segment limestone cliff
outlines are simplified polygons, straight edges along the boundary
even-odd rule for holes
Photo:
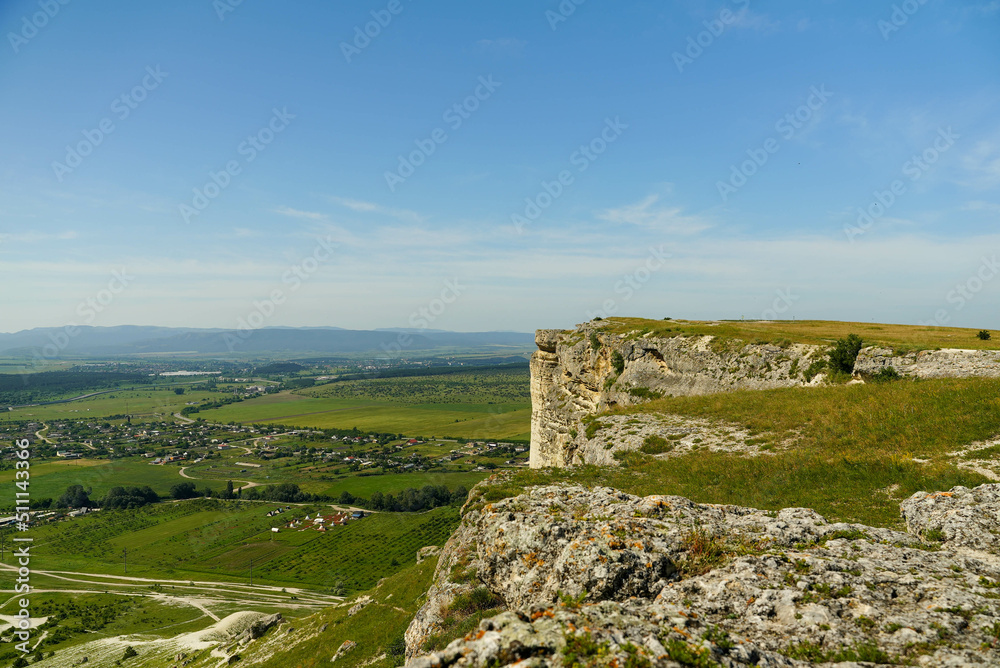
[[[549,466],[561,467],[587,463],[609,464],[616,446],[606,449],[588,437],[584,418],[618,406],[628,406],[662,396],[698,395],[746,389],[765,389],[822,384],[825,376],[817,371],[828,350],[828,346],[785,343],[781,345],[718,339],[712,336],[676,336],[667,338],[609,333],[589,322],[573,330],[539,330],[536,334],[537,351],[531,359],[531,381],[532,411],[530,465],[535,468]],[[858,374],[873,374],[890,365],[902,375],[925,378],[975,376],[1000,377],[1000,351],[936,350],[894,355],[890,349],[863,348],[855,366]]]
[[[410,668],[514,666],[620,666],[639,668],[836,665],[842,668],[901,663],[931,667],[1000,665],[1000,588],[1000,484],[914,495],[900,505],[908,533],[853,524],[831,523],[810,509],[790,508],[775,513],[741,507],[698,504],[677,496],[635,497],[613,489],[558,485],[533,488],[516,497],[485,504],[491,481],[473,490],[460,527],[444,549],[433,588],[406,635]],[[439,631],[440,611],[449,609],[457,595],[476,590],[506,607],[443,649],[420,657],[425,641]],[[471,582],[454,574],[474,573]]]

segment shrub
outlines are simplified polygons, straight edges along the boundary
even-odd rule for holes
[[[589,336],[590,345],[592,349],[596,351],[601,348],[601,344],[598,336],[592,331]]]
[[[863,344],[862,340],[857,334],[850,334],[847,338],[838,340],[829,354],[829,366],[833,371],[848,374],[853,373],[856,360]]]
[[[876,382],[887,382],[899,380],[903,377],[901,375],[893,366],[886,366],[881,369],[875,374],[871,376],[870,380]]]
[[[827,366],[826,360],[816,360],[810,364],[810,365],[803,373],[804,381],[809,382],[818,374],[824,370]]]
[[[471,592],[459,594],[455,597],[449,607],[449,611],[467,614],[471,614],[499,607],[503,605],[503,601],[496,595],[487,588],[482,586],[474,589]]]
[[[127,659],[138,655],[137,651],[131,646],[127,646],[124,652],[123,659]]]
[[[653,455],[673,451],[675,444],[660,436],[656,435],[651,435],[646,437],[639,450],[645,454]]]
[[[611,358],[611,363],[617,374],[622,374],[624,370],[625,364],[624,358],[620,352],[616,350],[612,353]]]
[[[978,334],[978,338],[981,340],[990,340],[991,338],[991,333],[987,330],[981,330]]]

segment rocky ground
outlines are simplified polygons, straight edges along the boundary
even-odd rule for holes
[[[749,456],[768,455],[784,449],[793,443],[793,439],[753,436],[740,426],[720,421],[665,414],[605,415],[588,423],[582,433],[576,436],[576,450],[589,463],[601,465],[618,465],[613,454],[618,451],[643,450],[660,458],[676,457],[700,450],[719,452],[736,452]]]
[[[908,532],[829,522],[809,509],[787,509],[773,513],[743,507],[703,505],[675,496],[634,497],[612,489],[563,486],[538,487],[514,498],[466,509],[462,525],[443,550],[428,599],[406,633],[411,668],[509,665],[607,666],[611,668],[686,666],[916,665],[923,666],[1000,666],[1000,484],[940,493],[919,493],[900,504]],[[478,628],[430,655],[417,656],[425,639],[441,631],[441,620],[459,595],[468,600],[502,600],[504,610],[480,623]]]

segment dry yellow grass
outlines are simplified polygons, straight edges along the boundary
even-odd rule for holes
[[[740,339],[747,342],[830,344],[853,333],[861,336],[866,345],[881,345],[900,351],[951,348],[987,350],[1000,350],[1000,335],[987,341],[978,338],[979,329],[810,320],[797,321],[722,321],[654,320],[635,318],[610,318],[598,323],[602,330],[612,333],[641,335],[650,332],[657,337],[711,335],[724,340]]]

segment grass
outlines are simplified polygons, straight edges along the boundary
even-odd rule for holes
[[[396,494],[406,488],[419,489],[426,485],[443,485],[452,490],[460,486],[470,489],[490,474],[483,472],[428,472],[424,473],[396,474],[377,476],[361,476],[345,477],[332,483],[305,483],[302,488],[313,493],[320,492],[337,499],[346,490],[355,496],[369,498],[373,492],[380,491],[384,494]]]
[[[353,616],[347,616],[347,606],[316,614],[301,626],[306,639],[295,644],[295,634],[282,641],[281,651],[257,664],[264,668],[316,667],[329,664],[330,659],[343,642],[350,640],[357,643],[356,647],[337,661],[339,668],[353,668],[364,665],[374,668],[392,668],[406,662],[401,654],[392,655],[402,649],[399,641],[420,605],[430,584],[437,560],[429,559],[420,564],[412,565],[387,579],[376,589],[369,593],[375,601]],[[198,665],[191,668],[202,668]]]
[[[67,487],[74,484],[79,484],[92,489],[91,498],[101,498],[111,487],[124,485],[149,486],[162,496],[166,496],[172,486],[184,480],[178,475],[178,467],[166,465],[161,466],[151,465],[147,459],[101,460],[82,459],[44,462],[32,466],[30,484],[32,499],[52,498],[56,499],[65,492]],[[13,505],[15,489],[13,485],[15,471],[11,470],[0,473],[3,493],[0,497],[0,505]]]
[[[518,472],[507,486],[493,490],[484,502],[515,495],[524,486],[559,480],[610,486],[635,494],[678,494],[699,502],[732,504],[775,510],[787,507],[809,507],[831,519],[900,528],[898,501],[918,491],[945,490],[957,485],[974,486],[989,481],[982,476],[959,468],[945,454],[973,441],[984,440],[1000,433],[1000,379],[944,379],[869,385],[751,391],[695,397],[668,398],[620,411],[624,413],[664,413],[721,419],[741,425],[755,435],[772,434],[796,438],[792,446],[776,455],[747,457],[738,454],[701,451],[663,460],[635,452],[620,455],[621,468],[582,467],[563,471],[543,470]],[[881,491],[898,484],[895,498]]]
[[[357,643],[355,648],[338,660],[337,665],[343,668],[355,668],[363,665],[375,668],[390,668],[404,664],[402,637],[430,584],[437,561],[434,557],[418,565],[411,565],[386,578],[376,587],[367,592],[374,600],[354,615],[347,614],[351,604],[330,607],[307,616],[292,608],[279,609],[289,623],[273,630],[241,651],[241,663],[265,668],[316,667],[329,664],[331,658],[346,640]],[[178,607],[172,610],[147,598],[117,604],[109,597],[91,598],[87,595],[45,594],[45,598],[54,597],[62,606],[78,597],[82,603],[92,602],[101,606],[130,606],[126,614],[108,624],[95,636],[78,636],[66,644],[54,646],[57,654],[38,663],[39,668],[62,668],[69,665],[77,665],[83,656],[89,656],[88,664],[111,665],[123,656],[126,645],[134,647],[137,655],[120,663],[131,668],[159,668],[177,663],[176,655],[183,651],[187,668],[207,668],[219,665],[219,656],[213,656],[210,649],[193,649],[154,639],[160,636],[168,637],[204,628],[211,622],[207,617],[185,623],[184,618],[198,613],[189,607]],[[99,641],[110,634],[142,633],[109,647]],[[220,617],[247,608],[246,604],[229,610],[217,604],[212,608]],[[62,648],[78,645],[67,651]]]
[[[764,342],[778,344],[800,343],[828,345],[853,333],[861,336],[866,345],[880,345],[899,350],[919,350],[945,348],[1000,350],[1000,338],[983,340],[978,337],[979,329],[823,321],[724,321],[650,320],[635,318],[610,318],[599,323],[601,331],[619,334],[636,332],[638,336],[648,332],[661,337],[712,335],[723,341],[739,339],[746,342]]]
[[[442,545],[458,524],[458,508],[444,507],[420,514],[380,513],[322,533],[311,529],[303,531],[283,529],[273,534],[271,527],[282,527],[290,519],[315,512],[318,507],[301,507],[276,517],[265,517],[266,511],[280,504],[197,500],[178,503],[163,503],[128,511],[103,511],[70,521],[38,526],[31,529],[38,555],[33,554],[33,569],[122,575],[122,552],[128,549],[128,575],[135,577],[247,582],[250,562],[253,558],[255,583],[302,586],[327,589],[339,583],[349,593],[371,588],[380,578],[390,575],[415,562],[416,550],[427,545]],[[7,584],[6,572],[0,584]]]
[[[530,437],[530,404],[488,404],[456,403],[400,404],[363,399],[319,398],[284,392],[201,412],[196,415],[212,422],[263,423],[270,422],[299,427],[358,429],[412,435],[482,439],[511,439],[526,440]]]
[[[169,416],[185,407],[188,402],[218,399],[220,395],[216,393],[189,391],[182,395],[176,395],[172,389],[155,390],[151,389],[138,389],[136,390],[118,390],[91,398],[68,403],[45,406],[32,406],[5,412],[4,417],[13,420],[31,419],[38,421],[57,421],[61,419],[88,419],[130,413],[137,420],[144,417]]]

